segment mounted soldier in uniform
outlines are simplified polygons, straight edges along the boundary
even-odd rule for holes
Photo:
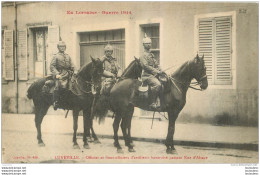
[[[151,92],[151,98],[152,102],[149,107],[153,110],[156,110],[161,107],[157,104],[157,100],[159,96],[159,94],[161,90],[161,83],[158,79],[157,77],[164,74],[159,65],[159,59],[156,59],[153,53],[152,54],[150,50],[151,48],[151,44],[152,42],[150,38],[145,36],[145,37],[143,40],[144,52],[143,54],[140,58],[140,62],[142,66],[143,71],[142,72],[142,81],[144,85],[146,85],[150,86]]]
[[[113,47],[109,44],[107,44],[104,49],[105,54],[101,59],[102,62],[103,60],[103,68],[104,68],[102,84],[101,94],[105,95],[109,95],[111,89],[115,83],[117,78],[120,78],[122,73],[121,69],[117,62],[117,59],[112,56],[113,52]]]
[[[66,47],[66,45],[64,41],[59,41],[57,45],[57,47],[59,51],[58,53],[54,54],[50,65],[50,70],[53,76],[53,78],[55,82],[55,87],[53,95],[53,99],[54,105],[53,103],[54,110],[57,110],[58,106],[59,108],[60,89],[61,88],[68,88],[68,84],[69,80],[73,73],[75,68],[69,55],[65,53]]]

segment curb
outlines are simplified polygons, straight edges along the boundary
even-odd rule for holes
[[[189,146],[202,147],[221,148],[234,149],[245,150],[254,151],[258,151],[258,144],[250,143],[236,143],[218,142],[211,142],[197,141],[179,140],[174,140],[174,144],[176,145]],[[132,137],[133,140],[136,141],[151,142],[155,143],[159,143],[164,144],[165,139],[151,138],[136,137]],[[100,138],[113,139],[113,136],[109,135],[96,135]],[[119,135],[119,139],[123,139],[123,137]],[[81,133],[80,136],[83,136]]]

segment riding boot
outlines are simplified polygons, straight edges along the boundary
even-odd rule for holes
[[[53,102],[54,100],[53,106],[54,110],[57,110],[59,107],[59,90],[57,89],[55,89],[53,93]]]
[[[152,103],[149,105],[150,109],[155,110],[157,110],[161,107],[157,105],[158,93],[154,92],[151,94]]]

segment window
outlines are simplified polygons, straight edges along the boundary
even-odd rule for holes
[[[200,54],[204,54],[205,58],[205,64],[207,68],[207,72],[208,78],[209,83],[213,85],[232,85],[233,83],[232,79],[234,66],[233,68],[232,51],[232,16],[223,16],[219,17],[198,18],[198,50]]]
[[[113,57],[117,58],[117,61],[120,67],[124,70],[125,66],[125,30],[123,29],[117,29],[115,30],[96,31],[90,32],[83,32],[79,34],[80,38],[80,65],[82,66],[86,63],[90,62],[90,55],[93,57],[102,57],[104,54],[104,47],[109,43],[113,46],[114,50],[113,55]]]
[[[152,41],[151,52],[156,56],[154,57],[160,61],[159,58],[160,60],[160,37],[159,24],[151,24],[149,25],[142,25],[141,28],[142,38],[144,38],[145,34],[145,32],[147,36],[151,38]]]
[[[35,61],[35,77],[42,77],[47,75],[48,64],[47,66],[46,63],[46,50],[48,33],[48,29],[47,27],[45,28],[36,28],[32,29],[33,31],[33,53]]]
[[[13,54],[14,48],[13,31],[14,30],[4,30],[3,36],[3,40],[2,42],[4,43],[4,47],[2,47],[2,51],[4,51],[3,55],[4,63],[4,72],[3,74],[5,78],[5,80],[14,80],[14,52]]]

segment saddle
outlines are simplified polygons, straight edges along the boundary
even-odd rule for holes
[[[69,80],[65,80],[68,81],[63,84],[62,86],[61,84],[61,88],[70,91],[74,94],[78,96],[80,96],[84,95],[89,92],[87,92],[87,89],[91,89],[90,91],[91,93],[92,89],[88,86],[92,86],[90,84],[86,84],[84,81],[79,78],[78,79],[76,74],[73,74]],[[48,76],[47,75],[46,80],[44,86],[42,88],[42,92],[45,93],[49,94],[53,94],[55,86],[55,80],[54,80],[52,75]],[[68,85],[64,86],[64,84],[66,83]],[[64,83],[64,80],[62,80],[63,81]]]
[[[146,83],[145,82],[141,82],[141,84],[138,88],[138,92],[137,96],[138,100],[141,104],[144,104],[141,106],[149,106],[151,103],[151,96],[152,94],[150,86]],[[167,85],[168,79],[167,75],[161,74],[163,75],[159,75],[158,78],[161,83],[161,91],[159,93],[159,99],[161,99],[157,102],[160,104],[161,108],[163,108],[165,104],[164,99],[164,95],[163,95],[168,88],[167,89],[165,88]]]

